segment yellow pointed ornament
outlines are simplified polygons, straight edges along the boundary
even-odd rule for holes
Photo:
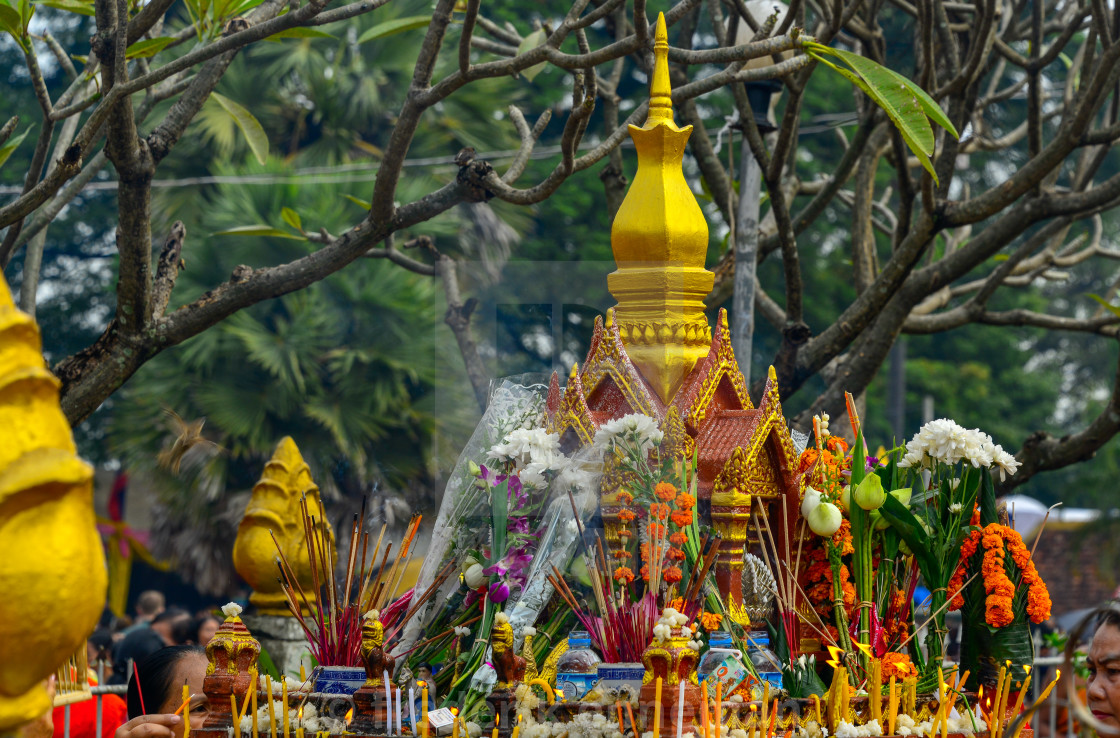
[[[682,157],[693,126],[681,128],[674,123],[668,64],[668,40],[664,14],[659,14],[654,35],[654,64],[647,120],[642,127],[628,127],[638,155],[638,171],[612,225],[612,248],[618,269],[607,277],[609,290],[619,302],[614,314],[628,355],[662,400],[668,403],[698,360],[707,355],[712,337],[702,302],[714,285],[714,275],[704,268],[708,244],[708,224],[682,172]]]
[[[94,627],[104,605],[107,577],[101,542],[96,529],[92,501],[93,469],[77,457],[71,429],[59,406],[59,380],[48,370],[42,354],[39,330],[33,319],[16,308],[6,282],[0,277],[0,537],[5,555],[0,560],[0,697],[0,734],[44,714],[52,705],[41,683],[80,647]]]
[[[317,486],[312,479],[309,468],[292,438],[286,436],[278,444],[253,490],[234,543],[233,559],[235,568],[254,590],[249,601],[263,615],[290,616],[286,597],[277,575],[277,542],[281,547],[285,557],[301,586],[308,592],[312,589],[311,567],[301,507],[301,499],[306,498],[308,512],[322,529],[324,539],[329,542],[329,556],[332,570],[337,556],[333,531],[325,516]]]

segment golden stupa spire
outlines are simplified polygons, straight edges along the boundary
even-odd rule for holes
[[[668,63],[668,41],[664,14],[659,14],[654,37],[654,59],[648,116],[644,126],[628,128],[638,155],[638,172],[616,216],[612,229],[612,248],[618,269],[608,277],[609,290],[619,303],[614,313],[627,353],[663,401],[668,403],[698,360],[707,354],[712,335],[704,312],[703,298],[711,291],[715,276],[704,268],[708,243],[707,222],[682,172],[682,156],[693,126],[681,128],[674,123]]]

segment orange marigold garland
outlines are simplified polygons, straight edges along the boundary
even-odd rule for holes
[[[969,563],[980,547],[984,548],[981,571],[985,593],[985,621],[993,627],[1005,627],[1014,621],[1014,599],[1017,587],[1007,575],[1007,556],[1009,552],[1020,577],[1020,582],[1027,586],[1027,613],[1032,623],[1040,623],[1050,617],[1051,601],[1047,588],[1039,575],[1019,534],[1006,526],[994,522],[981,530],[973,530],[963,542],[957,567],[949,583],[949,592],[955,595],[951,603],[952,609],[958,609],[964,605],[962,589]]]
[[[628,586],[635,578],[633,571],[629,567],[621,566],[614,571],[614,576],[615,580]]]

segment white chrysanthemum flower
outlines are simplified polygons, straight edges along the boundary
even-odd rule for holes
[[[653,627],[653,636],[659,641],[665,641],[671,636],[671,627],[663,623],[659,623]]]
[[[507,624],[509,621],[509,616],[504,612],[499,612],[495,617],[495,623],[499,625],[503,624]]]
[[[464,637],[470,635],[470,628],[463,626],[455,626],[454,630],[454,634],[458,637]]]
[[[611,449],[616,445],[622,443],[630,444],[636,447],[641,454],[646,454],[654,447],[660,445],[664,437],[655,420],[645,414],[635,413],[607,422],[598,429],[594,438],[594,446],[605,452]]]
[[[526,625],[521,629],[521,633],[522,637],[535,636],[537,633],[536,628],[530,625]]]
[[[512,462],[516,468],[521,468],[532,462],[548,466],[552,464],[559,465],[558,459],[563,457],[560,451],[559,434],[549,433],[542,428],[525,429],[521,428],[512,431],[504,437],[502,442],[493,446],[488,453],[489,458],[502,462]]]
[[[962,512],[963,507],[962,503],[958,502],[950,504],[948,509],[950,513],[955,514]]]
[[[999,470],[1001,482],[1006,480],[1007,476],[1014,475],[1018,470],[1020,463],[1016,458],[997,445],[993,450],[993,465]]]
[[[227,618],[233,618],[238,617],[243,610],[241,606],[234,602],[230,602],[220,608]]]

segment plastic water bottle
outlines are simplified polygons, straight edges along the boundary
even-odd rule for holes
[[[780,664],[775,654],[770,650],[769,637],[767,633],[751,633],[749,637],[748,658],[754,666],[760,680],[770,683],[770,691],[772,696],[782,689],[782,676]],[[758,687],[758,698],[762,696],[761,683]]]
[[[588,692],[598,680],[598,666],[601,662],[600,657],[591,649],[591,638],[587,631],[572,631],[568,638],[568,649],[557,662],[557,675],[556,680],[557,688],[563,692],[566,700],[570,702],[575,702]]]
[[[749,671],[742,661],[742,652],[734,648],[730,633],[717,631],[709,636],[709,648],[698,666],[697,673],[698,679],[705,685],[710,696],[714,699],[718,693],[729,697],[749,675]]]

